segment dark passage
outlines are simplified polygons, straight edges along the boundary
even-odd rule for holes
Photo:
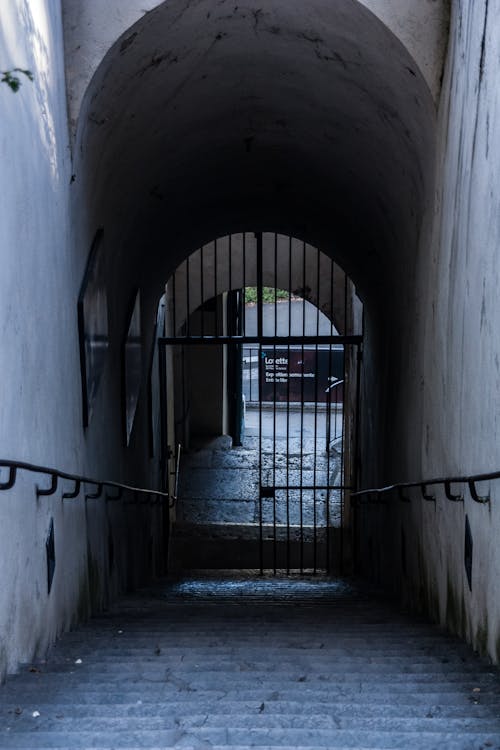
[[[247,232],[218,238],[194,251],[169,278],[162,304],[165,312],[158,341],[161,370],[163,468],[168,477],[175,476],[175,501],[171,519],[170,570],[258,568],[262,571],[292,571],[343,574],[352,567],[350,494],[357,484],[357,435],[360,380],[360,356],[363,340],[363,308],[350,278],[331,258],[302,240],[271,232]],[[174,471],[172,445],[181,446],[182,456]]]

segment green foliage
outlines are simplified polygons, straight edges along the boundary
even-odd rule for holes
[[[289,298],[289,294],[287,291],[270,287],[262,287],[262,298],[264,303],[272,303],[277,300]],[[258,300],[257,287],[245,287],[245,303],[257,303]]]
[[[0,80],[1,82],[6,84],[13,92],[17,92],[21,86],[21,82],[20,77],[15,73],[20,73],[27,77],[31,81],[35,80],[33,74],[30,70],[18,68],[16,68],[9,70],[5,71],[1,71],[2,78]]]

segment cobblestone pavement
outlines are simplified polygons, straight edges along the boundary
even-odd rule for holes
[[[277,487],[285,485],[323,486],[340,484],[341,466],[340,440],[332,444],[329,452],[325,452],[325,439],[308,436],[303,438],[263,437],[261,443],[256,435],[247,434],[241,447],[231,447],[231,438],[223,437],[196,444],[182,459],[179,488],[178,521],[194,524],[258,524],[260,512],[259,497],[259,456],[262,461],[262,486]],[[311,527],[315,525],[321,529],[329,523],[333,526],[339,525],[341,496],[338,490],[292,490],[276,489],[275,498],[262,498],[262,518],[264,524],[270,524]]]

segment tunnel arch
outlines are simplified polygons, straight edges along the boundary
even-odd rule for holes
[[[68,108],[73,131],[77,121],[83,96],[90,81],[108,50],[122,37],[125,46],[133,42],[135,31],[128,32],[144,15],[155,11],[165,0],[109,0],[104,5],[98,0],[62,0],[67,72]],[[439,95],[450,10],[448,0],[434,0],[431,4],[415,3],[410,0],[358,0],[379,18],[398,38],[407,49],[424,76],[436,100]],[[223,3],[218,3],[220,15],[228,15]]]
[[[153,319],[166,277],[195,249],[217,237],[244,231],[271,231],[298,238],[332,256],[354,282],[365,312],[363,400],[370,404],[361,429],[367,457],[361,470],[369,482],[385,460],[384,436],[393,411],[390,384],[404,338],[401,323],[413,292],[423,220],[429,214],[434,195],[435,104],[429,87],[405,47],[381,21],[357,0],[312,0],[305,8],[272,0],[255,28],[254,1],[224,22],[202,14],[212,5],[205,0],[188,5],[175,0],[144,17],[133,29],[137,34],[129,45],[130,30],[111,48],[94,76],[83,101],[76,141],[72,183],[73,231],[81,274],[97,227],[104,227],[103,251],[106,256],[111,341],[106,391],[100,397],[118,411],[120,402],[112,383],[120,379],[121,342],[126,328],[126,309],[139,285],[144,319]],[[89,429],[88,440],[99,440],[99,422]],[[146,347],[152,344],[152,330],[145,331]]]
[[[313,305],[330,323],[333,328],[331,334],[351,335],[355,332],[361,334],[361,305],[357,299],[354,286],[343,270],[328,255],[298,238],[269,232],[261,233],[263,263],[262,268],[262,285],[271,289],[282,290]],[[173,271],[166,282],[165,291],[162,296],[169,312],[171,336],[182,336],[180,332],[189,317],[202,306],[223,294],[258,286],[258,240],[255,232],[243,232],[216,238],[194,251]]]

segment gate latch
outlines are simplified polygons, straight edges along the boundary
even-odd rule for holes
[[[275,496],[275,488],[273,487],[269,487],[261,486],[260,490],[260,494],[261,498],[274,498]]]

